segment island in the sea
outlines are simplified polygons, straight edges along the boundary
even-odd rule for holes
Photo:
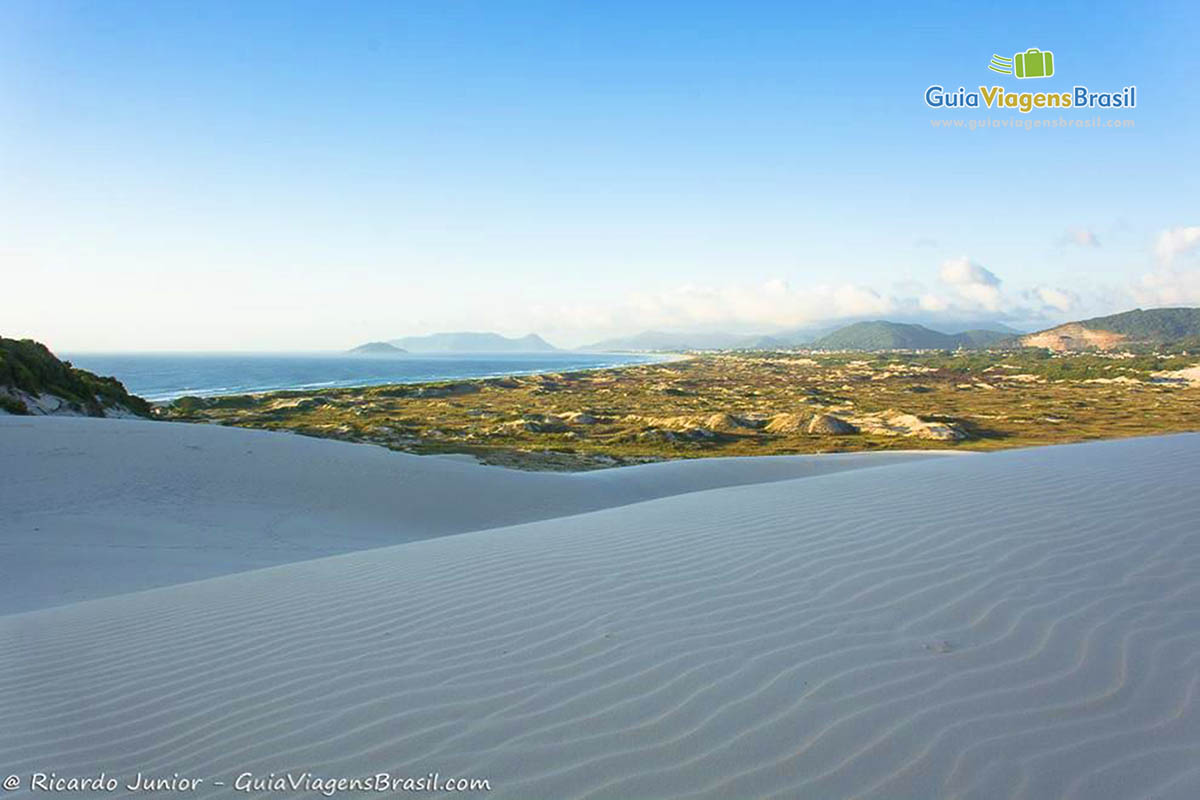
[[[376,341],[363,344],[348,350],[346,354],[358,356],[386,357],[395,356],[406,355],[408,351],[389,343]]]

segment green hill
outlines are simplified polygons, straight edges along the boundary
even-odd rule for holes
[[[1045,348],[1058,352],[1097,350],[1157,348],[1164,346],[1180,349],[1200,349],[1200,308],[1181,308],[1140,309],[1068,323],[1020,337],[1020,343],[1026,347]]]
[[[22,395],[51,395],[59,398],[73,411],[93,416],[105,416],[106,410],[118,406],[139,415],[150,416],[150,406],[144,399],[128,393],[122,384],[114,378],[100,376],[74,367],[58,358],[45,346],[33,340],[17,340],[0,337],[0,410],[16,414],[31,413]]]
[[[844,327],[816,340],[811,347],[818,349],[841,350],[939,349],[980,348],[998,345],[1012,338],[1011,334],[999,331],[981,330],[972,330],[954,334],[945,334],[917,324],[898,323],[879,320],[857,323]]]
[[[1134,341],[1149,342],[1170,342],[1200,336],[1200,308],[1177,307],[1179,308],[1137,309],[1112,315],[1084,320],[1079,323],[1087,329],[1109,331],[1121,334]]]

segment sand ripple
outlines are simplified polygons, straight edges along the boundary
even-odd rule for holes
[[[10,772],[187,774],[229,780],[242,771],[349,776],[382,771],[489,777],[495,798],[752,797],[805,798],[1183,798],[1200,794],[1200,495],[1200,436],[1189,435],[918,462],[762,485],[722,488],[508,528],[420,541],[0,618],[0,766]]]

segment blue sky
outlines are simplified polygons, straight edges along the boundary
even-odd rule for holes
[[[0,262],[13,297],[0,334],[37,337],[62,350],[336,349],[370,339],[463,328],[540,333],[565,346],[646,328],[766,331],[861,316],[953,321],[995,319],[1027,327],[1140,305],[1200,303],[1196,77],[1200,8],[1194,3],[945,5],[749,3],[533,3],[505,2],[267,3],[9,2],[0,7]],[[1013,91],[1117,90],[1135,83],[1139,107],[1128,111],[1041,113],[1032,118],[1132,119],[1132,129],[933,129],[931,119],[1018,119],[1013,110],[934,111],[922,101],[927,85],[999,85]],[[1020,81],[985,69],[992,53],[1012,55],[1030,46],[1055,52],[1055,77]]]

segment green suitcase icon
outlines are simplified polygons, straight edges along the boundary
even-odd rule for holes
[[[1030,48],[1024,53],[1017,53],[1014,57],[1016,78],[1040,78],[1053,76],[1054,72],[1053,52],[1049,51],[1041,51],[1036,48]]]

